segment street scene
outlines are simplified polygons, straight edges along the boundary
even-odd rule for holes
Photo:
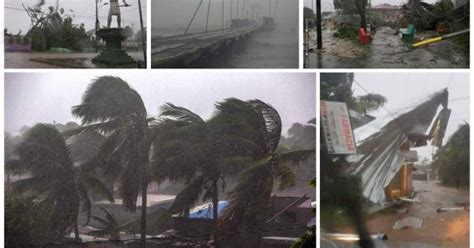
[[[138,0],[87,0],[81,2],[69,0],[38,0],[23,2],[7,0],[4,6],[5,18],[4,37],[5,67],[18,69],[43,68],[146,68],[146,1]]]
[[[461,73],[412,74],[407,73],[321,73],[321,80],[321,204],[321,247],[375,247],[379,248],[418,247],[434,248],[441,247],[469,247],[470,242],[469,217],[470,206],[469,189],[469,137],[470,133],[469,114],[469,75]]]
[[[151,3],[152,17],[152,30],[151,59],[153,68],[298,68],[299,59],[298,54],[299,27],[298,22],[298,0],[224,0],[220,1],[204,0],[156,0]]]
[[[262,73],[152,72],[144,73],[140,71],[115,72],[113,76],[95,71],[86,74],[80,71],[45,73],[6,73],[5,78],[5,247],[92,247],[96,248],[137,247],[229,247],[272,248],[287,247],[300,248],[316,246],[316,158],[316,80],[315,73]]]
[[[430,0],[423,1],[415,0],[404,1],[386,0],[371,1],[363,0],[352,1],[344,0],[304,0],[304,44],[305,68],[469,68],[469,1],[461,0],[444,0],[440,1]]]

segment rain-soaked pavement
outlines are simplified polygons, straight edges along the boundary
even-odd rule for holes
[[[465,210],[442,212],[438,214],[437,209],[441,207],[456,207],[456,203],[469,203],[469,191],[465,189],[458,190],[452,187],[447,187],[440,185],[439,181],[413,181],[413,185],[417,194],[416,198],[421,202],[407,204],[403,207],[407,209],[405,213],[394,211],[385,211],[377,215],[366,222],[367,227],[372,234],[384,233],[388,236],[388,240],[384,241],[376,241],[376,248],[399,248],[397,247],[410,248],[414,247],[429,248],[447,247],[460,248],[469,247],[469,211]],[[413,228],[406,228],[399,230],[393,230],[393,226],[396,221],[408,217],[417,217],[423,220],[421,229]],[[358,247],[355,242],[326,239],[322,233],[321,238],[321,247],[324,248],[334,247],[339,248],[353,248]]]
[[[98,68],[90,61],[98,54],[94,53],[52,53],[34,52],[30,53],[22,52],[5,52],[5,68],[28,68],[26,69],[35,68],[65,68],[69,67],[78,68]],[[133,59],[143,61],[143,52],[139,51],[134,52],[127,52]],[[45,62],[41,62],[39,61],[47,61]]]
[[[464,56],[455,46],[451,41],[447,40],[414,49],[409,48],[408,44],[403,42],[399,35],[395,35],[395,30],[388,27],[381,27],[376,32],[371,45],[359,45],[356,40],[346,40],[333,37],[334,30],[328,29],[323,30],[323,49],[320,51],[316,49],[316,35],[314,31],[310,31],[310,46],[313,50],[309,56],[309,68],[468,68],[468,64]],[[431,37],[435,33],[417,33],[417,38],[424,37]]]

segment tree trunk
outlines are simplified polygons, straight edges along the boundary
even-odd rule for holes
[[[353,199],[352,202],[347,209],[348,209],[356,227],[357,231],[359,234],[359,244],[361,248],[373,248],[375,247],[367,229],[364,222],[362,215],[362,207],[359,200],[357,199]]]
[[[212,199],[213,203],[213,212],[214,230],[214,237],[215,247],[217,248],[217,243],[218,225],[219,224],[218,219],[218,201],[219,203],[218,194],[218,187],[217,180],[216,180],[213,185],[213,195]]]
[[[79,227],[77,217],[76,217],[74,230],[75,234],[75,238],[76,240],[80,240],[79,231]]]
[[[142,191],[141,193],[142,197],[141,216],[141,230],[140,228],[141,236],[141,241],[142,241],[145,248],[146,244],[146,221],[147,201],[147,187],[148,185],[145,179],[143,179],[141,187]]]
[[[355,4],[360,17],[360,21],[361,21],[360,27],[364,28],[365,31],[366,27],[366,24],[367,26],[366,19],[366,7],[365,0],[355,0],[356,2]]]

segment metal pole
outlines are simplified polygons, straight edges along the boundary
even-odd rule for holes
[[[318,49],[322,49],[322,42],[321,17],[321,0],[316,0],[316,11],[317,9],[316,17],[317,35],[317,47]]]
[[[97,54],[98,51],[98,39],[97,34],[99,27],[98,10],[98,2],[99,0],[94,1],[96,2],[96,17],[95,34],[95,50]]]
[[[185,31],[184,35],[186,35],[195,17],[203,2],[203,0],[201,0],[196,10]]]
[[[207,17],[206,20],[206,34],[208,31],[208,23],[210,10],[211,0],[209,0],[208,3]]]
[[[146,46],[146,38],[144,26],[143,21],[143,17],[141,4],[141,0],[138,0],[139,13],[140,17],[141,34],[142,38],[142,44],[143,52],[145,67],[146,68],[147,63]]]
[[[230,5],[231,5],[230,8],[230,19],[231,21],[230,24],[232,30],[233,24],[232,26],[233,18],[233,0],[231,0]]]

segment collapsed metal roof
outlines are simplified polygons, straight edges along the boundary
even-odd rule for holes
[[[414,153],[402,148],[408,144],[412,147],[417,147],[426,145],[426,140],[433,140],[432,143],[439,146],[442,142],[449,117],[450,111],[447,107],[449,92],[445,89],[435,93],[419,104],[402,109],[397,112],[390,113],[385,117],[377,119],[354,130],[354,134],[357,145],[357,154],[349,156],[345,159],[352,164],[345,172],[360,177],[362,182],[362,194],[370,201],[376,203],[382,203],[386,201],[384,189],[390,182],[407,159]],[[438,111],[441,105],[443,110]]]

